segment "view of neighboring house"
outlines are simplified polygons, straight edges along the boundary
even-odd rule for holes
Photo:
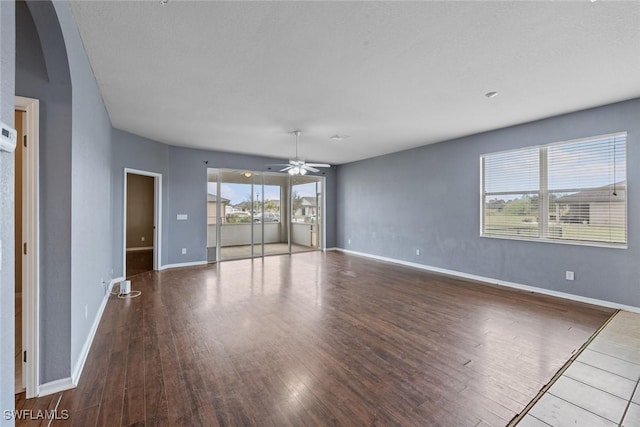
[[[221,203],[223,212],[226,212],[230,200],[225,198],[219,197],[213,194],[209,193],[207,195],[207,225],[216,224],[216,220],[217,204]],[[222,218],[223,224],[225,221],[225,215]]]
[[[316,197],[306,196],[308,197],[301,197],[297,203],[295,201],[294,210],[294,217],[302,219],[309,222],[313,222],[317,217],[318,206]]]
[[[626,198],[626,182],[624,181],[614,184],[596,188],[588,189],[564,196],[556,199],[560,212],[560,222],[586,224],[597,226],[598,225],[610,225],[615,222],[617,218],[623,217],[626,206],[625,202]]]

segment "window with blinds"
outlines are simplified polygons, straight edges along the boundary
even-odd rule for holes
[[[610,246],[626,246],[627,241],[626,198],[626,133],[615,134],[488,154],[481,156],[481,236],[512,238]]]

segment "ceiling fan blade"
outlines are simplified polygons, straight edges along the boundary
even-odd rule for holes
[[[327,168],[332,166],[329,164],[312,163],[308,163],[305,165],[315,167]]]
[[[270,164],[264,165],[268,167],[272,167],[276,166],[274,167],[286,166],[290,166],[290,164],[286,164],[282,163],[283,164]]]
[[[292,168],[294,166],[289,165],[283,169],[280,170],[280,172],[283,172],[288,170]]]
[[[306,164],[301,167],[311,172],[317,173],[320,170],[313,167],[308,164]]]

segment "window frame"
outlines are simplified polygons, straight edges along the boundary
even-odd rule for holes
[[[620,131],[611,133],[538,145],[526,146],[513,149],[480,154],[480,207],[479,236],[483,238],[512,240],[570,245],[624,249],[628,249],[629,240],[628,217],[628,206],[629,184],[627,177],[628,173],[628,131]],[[615,242],[549,238],[549,203],[548,199],[550,192],[548,185],[548,148],[559,145],[584,142],[613,137],[621,137],[625,137],[624,152],[625,171],[624,178],[625,185],[624,214],[625,242]],[[487,196],[494,195],[520,194],[532,194],[538,196],[539,223],[538,230],[538,237],[494,234],[488,234],[484,233],[485,225],[485,200]],[[485,157],[493,155],[520,151],[534,148],[538,150],[539,156],[538,170],[539,174],[539,186],[537,191],[516,191],[494,192],[486,193],[485,188]],[[577,192],[584,189],[576,189]]]

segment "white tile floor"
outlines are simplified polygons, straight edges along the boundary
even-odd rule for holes
[[[519,427],[551,426],[555,427],[574,426],[607,426],[640,427],[640,348],[640,314],[620,311],[606,326],[530,410],[518,424]]]

